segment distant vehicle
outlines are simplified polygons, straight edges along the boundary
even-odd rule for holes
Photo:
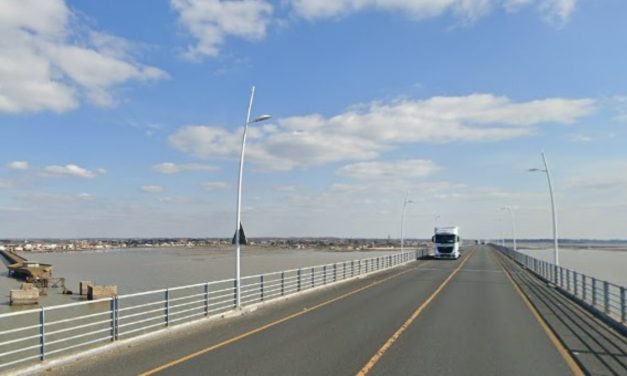
[[[460,257],[460,245],[461,239],[459,235],[459,228],[455,225],[450,227],[436,227],[434,230],[435,234],[432,238],[432,242],[434,243],[434,257],[440,259],[456,259]]]

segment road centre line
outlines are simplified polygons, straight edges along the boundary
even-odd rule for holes
[[[414,312],[401,326],[368,361],[356,375],[359,376],[364,376],[375,366],[382,357],[409,327],[424,310],[437,296],[449,282],[461,269],[465,264],[474,254],[476,250],[473,250],[460,264],[438,287]]]
[[[216,344],[212,345],[200,350],[169,362],[162,365],[139,374],[139,376],[148,376],[164,370],[202,355],[263,331],[287,321],[318,309],[358,293],[367,289],[378,285],[407,273],[424,268],[422,267],[428,265],[434,261],[428,261],[415,267],[395,274],[369,284],[318,304],[314,306],[305,308],[303,310],[287,316],[249,331]]]

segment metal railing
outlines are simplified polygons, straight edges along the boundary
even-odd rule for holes
[[[553,264],[504,247],[498,247],[501,251],[522,266],[528,269],[541,278],[553,284],[597,311],[604,314],[611,319],[620,324],[627,324],[627,311],[626,288],[622,286],[602,280],[559,266]]]
[[[154,332],[182,323],[222,314],[235,309],[237,298],[237,287],[234,279],[216,281],[123,295],[98,300],[78,302],[0,314],[0,372],[12,366],[22,365],[28,362],[42,361],[54,356],[82,351],[116,341]],[[294,269],[245,277],[241,278],[241,305],[246,306],[293,294],[354,277],[404,264],[427,255],[425,250],[391,254],[383,256]]]

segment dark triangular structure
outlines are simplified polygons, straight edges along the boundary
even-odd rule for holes
[[[239,237],[239,241],[240,245],[247,245],[247,242],[245,234],[243,228],[243,226],[240,222]],[[235,233],[233,237],[232,242],[233,245],[236,244],[236,237],[237,233]]]

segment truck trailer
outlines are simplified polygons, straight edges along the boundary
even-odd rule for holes
[[[434,230],[434,236],[431,238],[434,245],[434,257],[438,259],[458,259],[460,256],[460,247],[461,239],[459,235],[459,228],[456,226],[449,227],[436,227]]]

